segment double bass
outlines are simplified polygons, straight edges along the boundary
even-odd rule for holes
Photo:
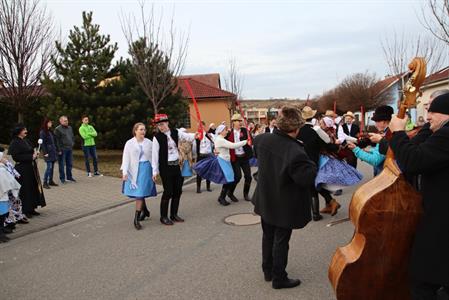
[[[414,234],[422,213],[421,195],[408,183],[394,159],[394,155],[390,147],[387,154],[383,170],[380,174],[358,188],[352,196],[349,211],[349,216],[355,228],[351,242],[347,245],[336,250],[331,262],[328,275],[338,300],[359,299],[405,300],[410,299],[408,271],[408,265]],[[408,79],[403,88],[403,96],[399,108],[398,117],[404,119],[407,109],[416,106],[416,99],[420,92],[419,89],[425,78],[426,72],[426,63],[424,59],[418,57],[413,59],[409,65]]]

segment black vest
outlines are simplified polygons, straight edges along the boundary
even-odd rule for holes
[[[345,122],[342,126],[344,133],[349,136],[353,137],[357,137],[357,135],[359,132],[359,128],[356,124],[352,124],[351,127],[351,132],[349,132],[349,129],[347,124]]]
[[[202,141],[197,138],[195,141],[196,143],[196,150],[197,158],[200,154],[200,142]],[[203,137],[203,138],[207,138],[211,142],[211,146],[213,150],[213,144],[214,146],[213,140],[209,137],[209,133],[205,133]]]
[[[168,168],[168,143],[166,134],[161,132],[157,132],[155,136],[159,144],[159,169],[161,174],[165,172]],[[170,135],[176,145],[177,148],[178,146],[178,133],[177,129],[170,129]]]

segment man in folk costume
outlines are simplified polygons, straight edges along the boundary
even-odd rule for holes
[[[238,199],[235,197],[234,192],[237,185],[241,179],[242,176],[241,171],[242,170],[244,174],[244,184],[243,193],[245,201],[250,201],[249,192],[252,178],[249,160],[253,157],[253,152],[251,146],[247,144],[245,146],[235,149],[230,149],[231,161],[234,174],[234,182],[228,191],[228,197],[234,202],[238,202]],[[231,120],[232,124],[232,127],[226,139],[234,143],[239,141],[248,140],[248,132],[246,128],[242,128],[241,124],[242,118],[240,114],[237,113],[232,116]]]
[[[185,222],[178,214],[178,210],[182,191],[183,179],[179,164],[179,158],[178,143],[179,139],[185,139],[193,142],[195,138],[195,134],[185,133],[177,129],[170,129],[168,116],[165,114],[156,114],[154,122],[156,123],[158,130],[153,139],[152,157],[153,177],[154,181],[159,173],[161,178],[164,190],[161,198],[160,211],[160,220],[163,225],[173,225],[173,222]],[[168,217],[168,209],[171,199],[170,214],[170,220]]]
[[[340,142],[343,146],[345,142],[351,142],[356,143],[359,135],[360,129],[358,125],[354,124],[355,118],[354,114],[349,110],[344,116],[344,124],[338,127],[337,137]],[[348,151],[348,155],[346,158],[347,163],[355,168],[357,167],[357,159],[353,153]]]
[[[389,124],[389,128],[393,132],[390,146],[393,151],[398,164],[404,173],[421,174],[423,213],[414,238],[410,262],[411,293],[413,299],[448,299],[449,291],[449,220],[447,216],[449,209],[449,203],[446,189],[449,173],[449,93],[436,97],[429,106],[427,118],[432,133],[418,143],[411,141],[405,132],[406,119],[400,119],[394,116]]]
[[[198,137],[196,140],[196,148],[197,162],[198,162],[204,159],[213,155],[213,136],[211,133],[207,133],[204,129],[205,127],[205,123],[206,122],[202,121],[203,129],[203,135],[201,141]],[[197,193],[201,193],[201,184],[202,178],[201,176],[197,174],[196,180],[197,184]],[[207,191],[211,192],[212,191],[210,185],[211,185],[211,181],[210,180],[206,180],[206,187]]]

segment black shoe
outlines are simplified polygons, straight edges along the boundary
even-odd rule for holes
[[[138,230],[140,230],[142,227],[139,221],[139,218],[141,211],[136,211],[135,214],[134,222],[132,223],[134,223],[134,227]]]
[[[270,273],[264,273],[264,279],[267,283],[268,282],[272,281],[272,274]]]
[[[30,219],[34,216],[30,213],[25,213],[25,216],[29,219]]]
[[[0,233],[0,243],[5,243],[9,241],[11,239],[2,233]]]
[[[27,224],[30,222],[25,218],[23,218],[17,221],[19,224]]]
[[[292,279],[286,278],[285,280],[281,281],[274,281],[272,282],[272,286],[274,289],[291,288],[298,286],[302,283],[301,282],[299,279]]]
[[[197,194],[201,193],[201,188],[199,188],[197,187],[196,193],[199,193]]]
[[[46,189],[50,189],[50,187],[48,183],[45,183],[41,186]]]
[[[174,222],[182,222],[186,221],[177,215],[173,216],[171,216],[170,219]]]
[[[161,223],[165,225],[174,225],[174,224],[169,218],[165,217],[161,217],[160,220]]]
[[[230,201],[236,202],[240,201],[232,194],[228,194],[227,196],[232,200]]]
[[[2,230],[4,234],[9,234],[13,232],[13,229],[9,227],[4,226]]]
[[[319,221],[323,219],[323,217],[320,213],[319,215],[313,215],[313,221]]]
[[[34,216],[39,216],[40,214],[40,213],[34,210],[30,213]]]
[[[247,201],[251,201],[251,200],[248,194],[244,194],[244,200]]]
[[[69,179],[66,180],[73,182],[74,183],[78,182],[73,178]]]
[[[209,187],[207,187],[207,191],[210,192],[212,192],[212,189]]]
[[[218,201],[221,205],[226,206],[230,205],[229,201],[228,203],[224,198],[218,198]]]
[[[54,182],[55,181],[50,181],[49,184],[49,186],[60,186]]]
[[[342,195],[342,189],[340,189],[338,190],[333,193],[335,196],[339,196]]]
[[[16,224],[14,223],[8,223],[3,227],[7,228],[14,229],[16,228]]]

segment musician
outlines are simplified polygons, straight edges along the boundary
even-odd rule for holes
[[[179,164],[178,140],[183,139],[193,142],[195,134],[184,133],[178,129],[170,129],[168,116],[165,114],[156,114],[155,120],[158,130],[153,139],[152,154],[153,180],[156,181],[158,173],[160,175],[164,190],[161,198],[160,211],[160,220],[163,225],[173,225],[173,222],[185,222],[178,214],[178,210],[182,191],[183,179]],[[168,217],[168,209],[171,199],[170,214],[170,220]]]
[[[230,199],[234,202],[238,202],[238,200],[234,194],[235,189],[242,177],[241,170],[244,174],[244,184],[243,193],[245,201],[250,201],[249,194],[250,187],[252,178],[249,160],[253,157],[253,152],[251,146],[247,145],[236,149],[230,149],[231,161],[234,174],[234,182],[228,190],[227,194]],[[249,134],[246,128],[242,128],[241,124],[242,118],[240,114],[237,113],[232,116],[231,120],[232,124],[232,128],[226,138],[228,140],[234,143],[239,141],[248,140],[248,136]]]
[[[303,122],[296,108],[289,106],[283,106],[277,122],[279,130],[275,130],[272,134],[263,134],[256,137],[254,143],[254,148],[259,164],[258,184],[254,193],[253,200],[255,207],[254,212],[261,216],[261,224],[263,232],[262,243],[262,268],[266,282],[271,280],[273,289],[292,288],[302,283],[299,279],[289,279],[285,270],[287,265],[289,242],[293,229],[304,228],[311,219],[310,206],[310,188],[313,184],[317,171],[316,165],[306,154],[301,142],[297,141],[296,137]],[[279,155],[279,149],[283,149],[283,155]]]
[[[351,142],[348,142],[348,148],[352,150],[356,157],[357,158],[368,163],[373,166],[374,177],[376,176],[381,172],[383,168],[383,164],[385,160],[388,147],[388,143],[385,137],[393,112],[393,108],[389,106],[379,106],[375,111],[371,120],[375,121],[375,126],[378,131],[378,134],[370,133],[370,143],[361,142],[357,145]],[[371,149],[367,150],[363,149],[371,145]],[[382,145],[382,153],[381,150],[381,143]]]
[[[340,143],[344,145],[345,142],[356,142],[359,135],[360,129],[358,125],[354,123],[355,118],[354,114],[349,110],[344,116],[343,114],[344,120],[344,124],[338,127],[337,136]],[[347,163],[356,168],[357,166],[357,158],[350,152],[351,153],[346,159]]]
[[[449,220],[447,216],[449,209],[449,203],[447,195],[447,180],[449,173],[449,92],[435,98],[430,105],[427,116],[432,134],[420,144],[413,143],[405,133],[406,119],[401,120],[394,116],[389,126],[393,133],[390,144],[399,165],[404,172],[422,175],[423,216],[417,230],[413,245],[410,264],[411,286],[412,299],[437,299],[437,291],[442,287],[448,294],[449,284]]]

